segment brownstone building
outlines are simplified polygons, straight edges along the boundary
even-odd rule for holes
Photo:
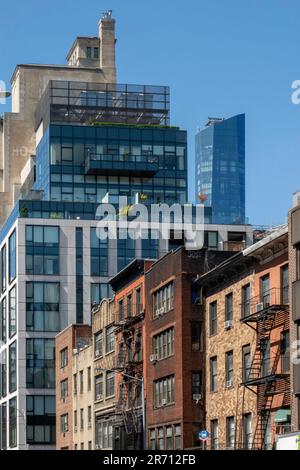
[[[74,426],[73,419],[73,396],[74,392],[73,375],[73,353],[91,342],[91,327],[87,325],[70,325],[56,336],[55,348],[56,352],[56,441],[56,448],[62,450],[70,450],[74,449],[73,440],[73,430]]]
[[[255,349],[248,374],[242,383],[257,396],[257,425],[254,431],[252,449],[274,449],[276,435],[291,432],[290,387],[290,324],[289,301],[289,275],[288,252],[288,226],[283,226],[244,251],[245,256],[252,256],[254,260],[254,296],[244,301],[243,308],[246,313],[242,318],[242,322],[255,332]]]
[[[203,386],[204,374],[203,312],[197,287],[195,290],[193,284],[196,276],[231,256],[233,253],[203,250],[199,251],[187,251],[181,247],[155,262],[145,274],[145,302],[146,312],[145,327],[146,335],[145,344],[146,348],[145,357],[147,412],[147,444],[150,449],[181,449],[194,447],[199,445],[198,433],[203,427],[205,422],[204,409],[204,390]]]
[[[242,306],[243,301],[252,297],[254,290],[253,260],[246,257],[240,252],[200,277],[196,283],[202,293],[205,329],[205,351],[203,361],[205,365],[205,388],[206,392],[205,409],[205,427],[210,433],[210,439],[207,444],[206,449],[218,450],[242,448],[251,449],[256,421],[256,396],[250,391],[241,386],[250,366],[250,357],[254,354],[255,332],[240,321],[244,313]]]
[[[114,449],[141,449],[145,446],[144,439],[144,431],[146,415],[146,393],[145,383],[148,364],[145,354],[145,340],[147,332],[145,328],[145,284],[144,280],[145,274],[154,261],[136,259],[110,280],[111,287],[115,293],[114,300],[114,318],[116,345],[115,369],[116,373],[116,416],[114,428]]]

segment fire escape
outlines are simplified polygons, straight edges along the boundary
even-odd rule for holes
[[[133,305],[131,304],[121,307],[115,315],[115,326],[119,349],[115,361],[116,361],[114,369],[122,376],[119,385],[118,399],[116,405],[116,416],[115,427],[124,427],[127,436],[130,436],[133,445],[137,445],[138,440],[142,433],[142,421],[141,396],[142,358],[141,353],[142,349],[141,338],[141,331],[139,323],[141,323],[144,317],[144,311],[141,305]]]
[[[281,346],[279,341],[272,345],[271,342],[271,334],[273,329],[279,327],[283,331],[289,329],[289,312],[287,292],[284,292],[279,289],[271,289],[261,298],[257,297],[249,300],[243,304],[244,317],[240,320],[256,331],[256,340],[255,351],[250,365],[244,372],[244,376],[242,385],[252,391],[257,395],[257,421],[255,430],[253,435],[251,449],[256,450],[265,449],[267,446],[267,432],[275,395],[280,394],[284,394],[283,405],[284,406],[289,404],[289,375],[287,357],[282,356]]]

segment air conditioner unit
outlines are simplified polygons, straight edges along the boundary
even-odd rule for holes
[[[224,322],[224,329],[226,330],[230,330],[228,329],[232,328],[233,324],[233,321],[232,320],[228,320]]]
[[[96,396],[96,400],[102,400],[103,396],[104,395],[98,394]]]
[[[161,307],[159,310],[159,315],[163,315],[165,311],[165,307]]]
[[[265,305],[261,302],[257,304],[256,305],[256,312],[258,312],[262,310],[263,310],[264,306]]]
[[[162,403],[161,401],[162,406],[165,406],[167,404],[167,400],[166,399],[162,399]]]
[[[156,354],[151,354],[150,357],[150,361],[153,365],[154,364],[156,363],[158,359],[158,355]]]
[[[193,394],[193,401],[194,401],[198,404],[201,400],[202,399],[202,395],[200,394]]]
[[[157,309],[155,313],[156,315],[157,318],[160,314],[160,309]]]
[[[76,348],[73,349],[73,353],[75,356],[78,352],[78,349]]]
[[[226,382],[226,388],[231,388],[233,385],[233,380],[231,379],[227,381]]]
[[[101,445],[97,444],[95,444],[95,448],[96,450],[100,450],[101,449]]]

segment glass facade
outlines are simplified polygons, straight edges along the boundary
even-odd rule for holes
[[[26,274],[45,275],[59,275],[59,227],[50,226],[26,225]]]
[[[196,157],[195,177],[196,199],[198,202],[198,197],[203,200],[205,205],[212,208],[212,223],[221,224],[245,224],[245,115],[241,114],[228,119],[210,123],[207,127],[197,133],[195,141]]]
[[[53,282],[26,282],[26,330],[29,331],[56,332],[60,331],[60,310],[59,306],[60,294],[60,284]]]
[[[26,407],[27,413],[26,417],[27,429],[27,444],[55,444],[55,415],[56,411],[55,406],[55,396],[43,396],[35,395],[33,396],[27,396],[26,403]]]
[[[55,340],[51,339],[37,338],[26,339],[26,361],[27,383],[27,388],[36,388],[55,389]]]

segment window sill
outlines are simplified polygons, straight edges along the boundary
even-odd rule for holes
[[[154,410],[159,410],[170,407],[175,406],[175,402],[170,402],[172,403],[169,403],[165,405],[154,406]]]

